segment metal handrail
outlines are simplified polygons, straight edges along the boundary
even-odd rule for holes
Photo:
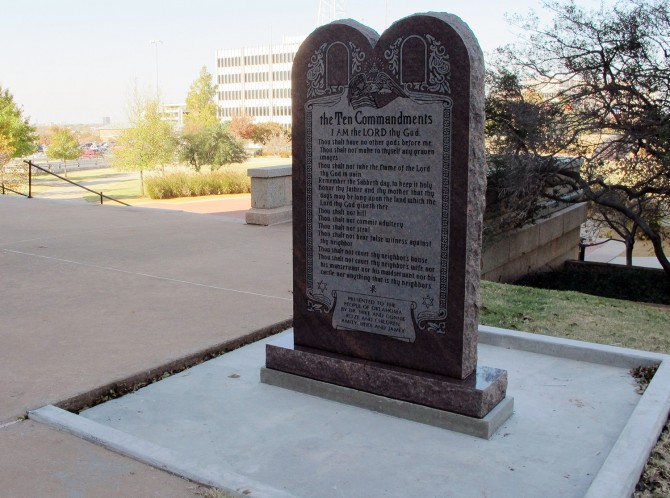
[[[14,190],[9,187],[7,187],[3,182],[1,186],[2,193],[4,196],[6,190],[19,195],[23,196],[28,197],[27,194]]]
[[[36,168],[46,173],[56,177],[78,187],[97,195],[100,197],[100,204],[103,204],[103,198],[116,202],[125,206],[131,206],[124,202],[105,195],[101,192],[97,192],[89,188],[77,183],[57,174],[47,170],[33,163],[29,160],[24,160],[25,163],[29,165],[29,192],[27,196],[28,198],[32,198],[32,168]]]
[[[624,241],[619,239],[610,238],[597,242],[588,244],[584,241],[587,239],[580,237],[579,248],[579,261],[585,261],[585,251],[587,247],[592,247],[602,245],[608,242],[613,241],[624,243]]]

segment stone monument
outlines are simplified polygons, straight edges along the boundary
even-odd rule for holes
[[[293,141],[294,345],[268,345],[263,377],[280,372],[475,418],[483,418],[506,397],[506,371],[477,365],[477,338],[482,219],[486,179],[484,147],[484,65],[480,47],[468,27],[456,16],[440,13],[415,14],[397,22],[381,35],[354,21],[338,21],[317,29],[301,44],[292,69]]]

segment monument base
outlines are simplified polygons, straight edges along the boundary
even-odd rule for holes
[[[507,382],[507,374],[504,370],[480,366],[474,374],[463,380],[386,365],[322,351],[294,346],[289,343],[284,345],[270,344],[266,345],[266,368],[261,371],[261,381],[267,383],[363,407],[377,411],[455,430],[480,437],[489,438],[495,431],[512,413],[513,400],[505,397]]]

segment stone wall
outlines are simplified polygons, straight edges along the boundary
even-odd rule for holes
[[[500,234],[484,242],[482,261],[482,279],[501,282],[512,282],[532,272],[546,268],[554,268],[560,266],[566,261],[578,258],[580,235],[580,225],[586,221],[587,207],[585,202],[569,206],[520,229]]]

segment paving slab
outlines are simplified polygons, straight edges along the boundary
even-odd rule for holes
[[[606,497],[628,496],[665,421],[670,403],[667,356],[483,327],[478,353],[482,362],[509,371],[508,395],[515,398],[515,413],[489,441],[260,383],[259,372],[264,363],[265,344],[278,339],[274,337],[241,348],[123,397],[86,410],[78,416],[46,407],[31,416],[74,430],[88,437],[158,465],[248,496],[292,496],[313,497],[368,496],[403,497],[412,496],[477,497],[481,496]],[[659,374],[642,397],[628,371],[631,365],[660,363]],[[201,477],[192,474],[203,468]]]
[[[199,485],[120,455],[71,435],[31,421],[25,420],[0,429],[0,496],[6,497],[57,498],[86,497],[107,498],[130,497],[183,498],[202,496],[198,493]]]
[[[291,319],[292,312],[291,225],[266,228],[227,222],[220,217],[177,212],[0,196],[0,271],[3,291],[0,303],[0,341],[2,345],[0,368],[0,423],[24,414],[28,410],[60,401],[246,335],[275,323]]]

